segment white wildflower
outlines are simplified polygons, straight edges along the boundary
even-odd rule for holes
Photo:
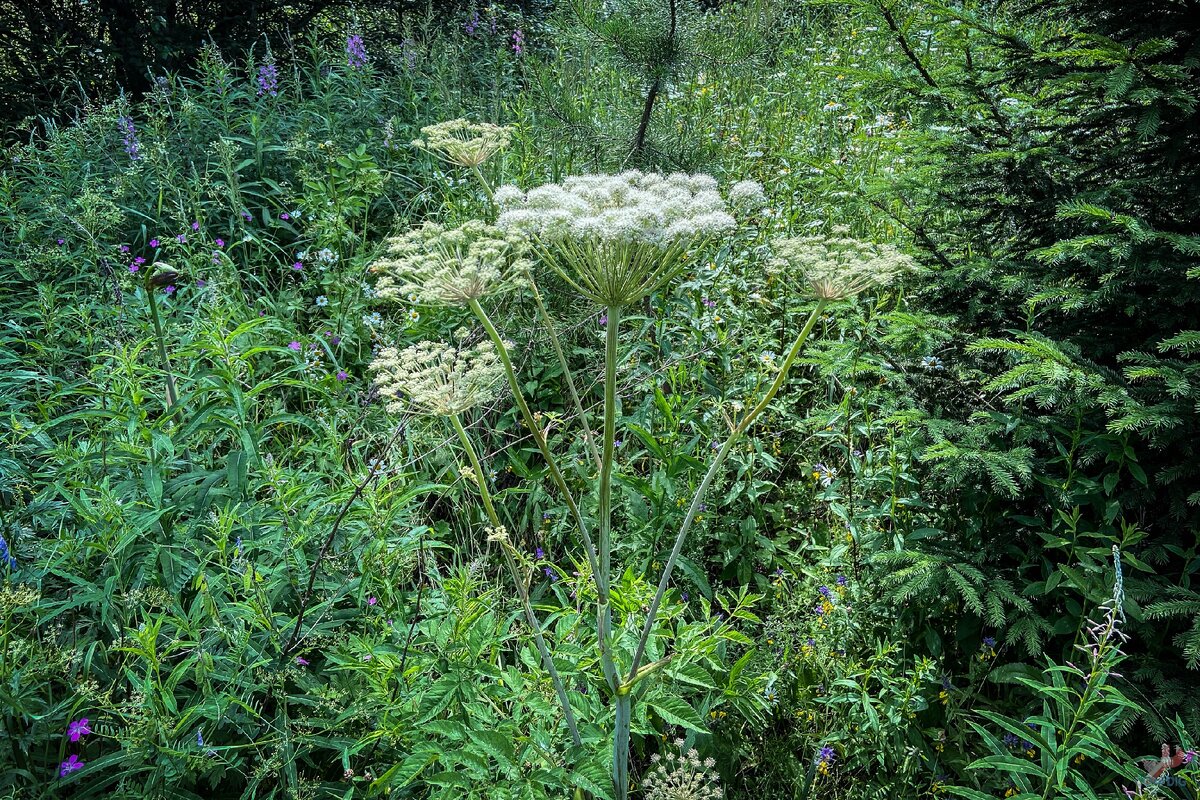
[[[403,298],[432,305],[461,305],[526,284],[531,264],[526,255],[530,247],[525,237],[514,231],[504,231],[480,221],[471,221],[459,227],[448,229],[432,221],[390,240],[388,254],[370,269],[381,276],[376,286],[379,296],[397,301]]]
[[[837,228],[833,237],[811,236],[779,240],[774,245],[777,256],[770,268],[775,272],[797,271],[800,277],[807,281],[817,297],[827,300],[843,299],[856,295],[873,287],[887,284],[899,274],[913,270],[915,266],[913,260],[892,246],[875,244],[844,237],[845,228]]]
[[[474,123],[462,118],[426,126],[421,129],[422,137],[413,141],[413,145],[429,152],[448,162],[466,167],[478,167],[510,143],[513,130],[511,126],[500,126],[488,123]]]
[[[371,365],[371,370],[376,373],[375,381],[389,411],[400,411],[406,406],[401,398],[407,397],[418,409],[427,414],[445,416],[455,415],[494,397],[503,371],[503,365],[491,341],[484,341],[474,346],[457,349],[446,343],[422,342],[402,350],[392,347],[383,348]]]
[[[688,249],[732,231],[736,225],[715,179],[707,175],[645,173],[633,170],[616,175],[585,175],[569,177],[560,184],[546,184],[524,192],[512,186],[501,187],[494,196],[500,211],[497,227],[531,236],[542,256],[579,292],[605,306],[627,306],[654,290],[682,268]]]

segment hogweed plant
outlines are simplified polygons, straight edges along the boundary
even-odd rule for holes
[[[413,146],[430,153],[449,164],[470,169],[478,180],[490,200],[493,196],[492,188],[482,174],[481,166],[506,147],[512,139],[512,126],[501,126],[489,123],[476,123],[460,118],[423,127],[421,131],[422,136],[412,142]]]
[[[429,226],[393,239],[390,254],[374,266],[383,296],[435,305],[468,307],[486,332],[491,349],[462,352],[447,345],[419,345],[406,351],[384,350],[376,364],[382,394],[392,403],[404,395],[425,411],[446,416],[456,431],[491,526],[490,539],[499,543],[576,744],[579,740],[571,705],[530,606],[527,586],[485,480],[484,468],[459,416],[469,399],[476,400],[473,375],[505,375],[514,401],[578,533],[594,593],[597,659],[613,712],[612,779],[615,798],[627,800],[630,790],[629,758],[633,703],[645,699],[638,684],[682,654],[661,652],[655,633],[657,618],[689,532],[704,506],[704,497],[736,443],[760,419],[780,390],[826,305],[891,280],[903,265],[898,259],[864,247],[842,261],[845,279],[829,274],[812,284],[817,302],[758,399],[731,410],[728,433],[697,486],[640,623],[613,631],[613,491],[620,398],[616,371],[623,357],[618,341],[624,311],[666,287],[709,245],[733,235],[738,224],[730,211],[762,204],[762,187],[745,181],[723,196],[716,180],[706,175],[663,175],[631,171],[616,175],[583,175],[526,190],[504,185],[493,195],[500,214],[494,228],[475,221],[452,230]],[[506,341],[479,300],[523,287],[529,288],[558,357],[591,457],[597,465],[594,509],[571,489],[538,415],[531,410]],[[602,307],[605,334],[602,431],[598,447],[569,365],[528,268],[525,245],[536,259],[556,272],[570,288]],[[800,271],[831,270],[827,261],[814,258],[811,250],[794,251],[784,244],[778,260]],[[674,779],[652,770],[646,785],[653,796],[676,797]],[[700,770],[697,797],[718,797],[705,768]],[[694,760],[685,753],[684,767]]]

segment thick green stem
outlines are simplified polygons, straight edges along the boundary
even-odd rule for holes
[[[503,539],[501,549],[507,566],[518,592],[526,620],[531,629],[539,652],[552,681],[563,711],[573,744],[581,748],[582,743],[574,713],[570,705],[565,685],[554,664],[552,656],[546,644],[540,623],[532,606],[526,583],[513,556],[511,543]],[[499,530],[502,526],[490,495],[482,467],[473,445],[457,415],[450,415],[450,419],[471,464],[476,484],[488,517],[495,529]]]
[[[477,301],[471,300],[470,307],[486,330],[500,357],[513,395],[523,419],[547,465],[553,482],[560,492],[584,541],[586,556],[597,590],[597,628],[601,667],[610,690],[615,691],[619,683],[619,675],[609,647],[609,582],[600,567],[598,552],[578,505],[574,498],[541,430],[537,425],[525,399],[508,351],[497,330],[484,310]]]
[[[613,781],[616,800],[627,800],[630,788],[629,769],[631,713],[631,696],[627,693],[615,695],[615,725],[613,745]]]
[[[618,333],[622,308],[618,306],[606,307],[606,329],[605,370],[602,447],[598,506],[599,530],[600,566],[605,583],[611,585],[611,497],[615,439],[616,405],[616,364],[618,356]]]
[[[793,344],[770,387],[757,404],[737,423],[704,476],[691,504],[663,570],[656,593],[651,603],[629,671],[629,681],[636,677],[663,598],[667,590],[673,569],[708,488],[735,443],[762,413],[782,386],[792,366],[802,349],[816,321],[826,305],[826,301],[821,299]]]
[[[576,386],[559,339],[536,284],[532,284],[532,289],[537,306],[549,335],[565,379],[574,408],[583,430],[585,442],[598,470],[602,468],[602,462],[592,434],[589,418],[583,406]]]

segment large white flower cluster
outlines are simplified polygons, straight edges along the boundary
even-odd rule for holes
[[[496,153],[507,146],[512,138],[512,126],[500,126],[489,123],[476,123],[460,118],[422,127],[421,132],[422,136],[412,142],[414,146],[429,152],[450,163],[473,168],[480,166]]]
[[[679,173],[664,175],[633,170],[616,175],[581,175],[525,191],[510,185],[501,187],[494,196],[500,211],[497,226],[534,235],[546,243],[566,239],[626,243],[636,242],[665,247],[678,242],[715,236],[733,230],[736,224],[714,178],[703,174],[690,175]]]
[[[370,268],[381,276],[376,286],[379,296],[387,299],[412,301],[433,305],[459,305],[526,284],[532,263],[527,257],[529,246],[527,238],[515,232],[501,230],[476,219],[458,227],[448,229],[432,221],[389,240],[388,253]]]
[[[810,286],[816,297],[827,300],[839,300],[856,295],[873,287],[887,284],[901,274],[915,269],[915,262],[893,246],[869,243],[844,236],[847,230],[839,228],[833,237],[813,236],[778,240],[774,244],[776,257],[771,266],[771,271],[777,273],[795,270]]]
[[[494,397],[505,368],[491,341],[484,341],[472,347],[457,348],[441,342],[422,342],[401,350],[391,347],[382,349],[370,367],[376,374],[375,382],[389,412],[397,412],[406,408],[403,400],[406,396],[420,412],[438,416],[456,415]]]

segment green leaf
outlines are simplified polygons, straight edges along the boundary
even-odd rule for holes
[[[683,699],[673,695],[659,694],[651,699],[647,699],[647,704],[659,714],[666,722],[676,725],[701,733],[708,733],[699,714]]]

